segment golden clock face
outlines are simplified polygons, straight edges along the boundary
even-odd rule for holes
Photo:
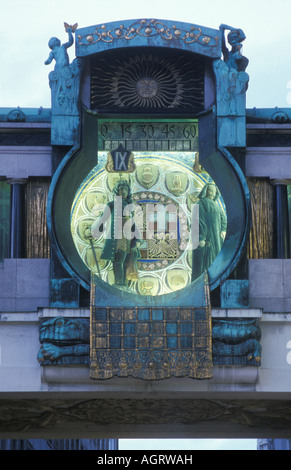
[[[186,287],[198,274],[198,270],[193,270],[193,264],[202,263],[196,259],[195,254],[201,255],[203,247],[199,246],[199,228],[205,221],[200,220],[201,210],[196,212],[201,200],[201,191],[210,186],[205,192],[211,200],[211,188],[216,187],[210,175],[199,165],[195,165],[196,153],[184,152],[134,152],[134,172],[110,172],[106,170],[107,152],[99,152],[97,165],[79,187],[74,199],[71,211],[71,231],[75,246],[81,258],[89,270],[108,284],[135,294],[155,296],[167,294]],[[207,223],[210,227],[212,220],[219,233],[226,230],[226,215],[223,200],[220,196],[212,199],[211,213]],[[125,197],[116,192],[116,188],[122,186],[127,188]],[[224,217],[225,223],[224,227],[217,227],[218,217]],[[209,253],[211,240],[206,240],[206,247],[203,253]],[[116,224],[119,224],[120,231],[117,237]]]

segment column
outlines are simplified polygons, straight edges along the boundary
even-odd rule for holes
[[[23,258],[25,253],[25,187],[26,179],[10,179],[6,181],[11,185],[11,200],[10,233],[10,258]]]
[[[290,258],[290,239],[289,224],[288,201],[287,186],[291,181],[289,180],[272,180],[274,187],[274,258],[283,259]]]

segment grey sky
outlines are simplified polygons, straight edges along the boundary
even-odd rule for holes
[[[63,43],[67,38],[63,23],[73,24],[77,22],[80,28],[101,23],[128,19],[149,18],[167,19],[192,23],[218,29],[221,23],[242,28],[247,36],[243,49],[250,62],[247,71],[250,76],[249,89],[247,95],[247,107],[289,107],[288,99],[291,95],[291,0],[244,0],[239,8],[237,2],[226,0],[209,0],[205,2],[198,0],[185,0],[181,2],[174,0],[148,0],[144,2],[137,0],[77,0],[0,0],[1,12],[1,32],[0,53],[1,61],[0,90],[0,107],[50,107],[50,90],[48,84],[48,72],[53,69],[53,64],[45,67],[44,62],[49,53],[48,40],[53,36],[59,37]],[[70,50],[70,56],[74,58],[74,45]]]

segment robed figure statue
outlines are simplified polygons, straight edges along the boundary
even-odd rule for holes
[[[128,287],[130,280],[134,282],[138,280],[137,261],[140,256],[139,246],[140,244],[140,233],[134,219],[134,212],[135,206],[132,202],[131,191],[128,182],[124,180],[119,180],[113,189],[114,200],[107,204],[102,214],[91,226],[91,233],[94,238],[98,239],[104,233],[106,233],[104,247],[101,255],[101,259],[112,261],[115,280],[115,285],[126,288]],[[108,225],[107,231],[104,230],[104,224]]]
[[[217,200],[220,196],[220,193],[217,187],[214,183],[208,183],[203,188],[198,196],[199,200],[199,240],[198,247],[193,251],[192,266],[192,281],[199,277],[203,272],[209,268],[221,249],[226,234],[227,220],[222,208],[218,205]]]

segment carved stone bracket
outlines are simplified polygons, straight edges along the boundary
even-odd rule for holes
[[[90,320],[85,318],[71,318],[55,317],[57,318],[44,319],[40,328],[40,340],[41,344],[38,356],[39,363],[43,366],[50,364],[52,365],[89,364],[90,346]],[[261,351],[260,341],[261,335],[258,319],[212,319],[212,350],[213,360],[215,365],[240,365],[256,366],[260,365]],[[117,355],[115,352],[115,357],[113,358],[116,362]],[[171,360],[176,359],[173,355],[172,359],[169,354]]]

